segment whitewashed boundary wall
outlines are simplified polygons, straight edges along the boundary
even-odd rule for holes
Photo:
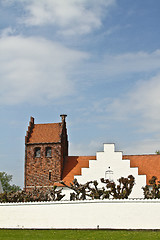
[[[67,201],[56,202],[26,203],[6,203],[0,204],[0,228],[21,229],[98,229],[96,228],[103,229],[160,229],[160,200],[89,200],[87,201],[77,201],[73,202]]]

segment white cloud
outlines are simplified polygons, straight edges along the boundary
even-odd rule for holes
[[[8,35],[13,35],[15,31],[15,30],[10,27],[3,29],[1,32],[0,36],[4,38],[5,37],[10,36]]]
[[[0,81],[1,85],[0,92],[0,104],[14,104],[26,102],[31,102],[37,104],[44,103],[60,97],[72,94],[74,90],[73,73],[75,73],[77,65],[83,60],[87,58],[87,54],[82,52],[69,49],[55,42],[49,41],[42,38],[33,38],[35,37],[26,38],[22,36],[5,36],[0,38],[0,62],[1,66],[0,71]]]
[[[114,99],[111,103],[106,106],[106,111],[110,112],[110,113],[114,119],[119,120],[125,120],[130,121],[140,127],[141,131],[149,132],[160,131],[160,96],[159,98],[160,90],[160,74],[157,74],[157,75],[153,77],[148,80],[144,80],[137,82],[134,88],[132,89],[127,93],[123,95],[119,98]]]
[[[99,28],[102,24],[102,20],[105,13],[105,16],[109,7],[115,4],[116,0],[98,0],[100,1],[94,0],[44,0],[24,0],[25,5],[25,12],[26,12],[25,16],[21,21],[27,25],[38,26],[46,25],[51,24],[59,28],[58,32],[66,35],[83,34],[89,33],[93,30]]]
[[[133,73],[150,72],[154,71],[160,68],[160,48],[155,51],[150,53],[144,52],[127,53],[123,54],[115,55],[105,55],[103,59],[99,65],[97,64],[94,69],[99,73],[105,74],[107,76],[116,76],[122,74],[129,74]],[[92,65],[91,68],[93,67]]]
[[[117,55],[113,55],[105,54],[96,60],[94,56],[93,55],[89,63],[84,66],[85,74],[86,75],[88,79],[87,83],[93,84],[94,83],[101,82],[122,81],[122,85],[123,84],[123,80],[127,81],[127,78],[130,82],[131,78],[135,80],[136,81],[139,76],[139,74],[144,74],[145,78],[149,76],[152,76],[158,73],[160,68],[160,49],[158,49],[154,51],[149,53],[150,52],[133,52],[125,53]],[[88,80],[91,79],[91,81]]]
[[[120,142],[121,148],[117,142],[115,145],[116,152],[117,151],[123,151],[123,155],[142,154],[153,154],[157,151],[155,150],[160,150],[160,136],[152,136],[152,138],[145,138],[140,141],[138,140],[131,142],[130,140],[129,143],[125,142],[126,143],[122,145]],[[71,142],[70,145],[70,154],[68,155],[75,156],[87,156],[87,155],[91,156],[95,156],[96,154],[96,152],[103,151],[103,146],[104,148],[103,141],[100,139],[96,140],[98,141],[91,141],[87,144],[82,143],[76,144]]]
[[[145,138],[140,141],[137,140],[137,141],[130,143],[130,145],[128,146],[125,146],[123,150],[124,150],[123,152],[125,155],[130,154],[128,155],[139,154],[156,154],[154,153],[158,150],[160,150],[160,136],[152,136],[152,138]],[[126,143],[124,144],[126,145]]]
[[[76,144],[71,142],[70,145],[70,154],[68,155],[77,156],[87,156],[85,155],[95,156],[97,151],[103,151],[103,143],[101,139],[97,139],[99,140],[93,140],[88,143],[84,144],[84,142],[82,143]]]

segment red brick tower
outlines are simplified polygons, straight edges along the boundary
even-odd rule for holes
[[[34,186],[39,187],[46,187],[53,186],[54,182],[58,182],[62,179],[63,169],[65,158],[68,154],[68,139],[65,119],[67,115],[61,115],[62,122],[58,123],[40,124],[34,124],[34,117],[31,117],[25,139],[25,189],[30,190],[34,188]]]

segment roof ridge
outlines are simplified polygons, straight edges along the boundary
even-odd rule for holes
[[[125,154],[122,156],[156,156],[160,154],[156,154],[152,153],[153,154]]]
[[[36,125],[50,125],[48,124],[52,125],[55,124],[60,124],[61,125],[63,123],[59,122],[57,123],[43,123],[33,124]]]

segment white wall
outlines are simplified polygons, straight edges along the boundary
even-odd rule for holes
[[[138,168],[130,168],[130,160],[122,160],[122,152],[115,152],[115,145],[113,144],[104,144],[104,151],[102,152],[97,152],[96,156],[96,160],[93,160],[89,161],[89,168],[82,168],[82,175],[78,175],[74,177],[81,183],[86,183],[87,181],[94,180],[98,180],[102,178],[106,178],[107,174],[109,175],[107,176],[116,182],[117,182],[117,179],[121,177],[128,177],[128,175],[133,175],[135,178],[135,184],[133,188],[132,192],[130,196],[132,198],[142,198],[144,197],[142,187],[146,185],[146,175],[138,175]],[[112,175],[107,173],[108,171],[112,171]],[[104,184],[100,184],[99,186],[104,186]]]
[[[96,229],[99,225],[99,228],[108,229],[160,229],[160,200],[91,200],[89,201],[81,201],[69,202],[69,201],[37,203],[10,203],[0,204],[0,228],[13,228],[46,229],[68,229],[66,228],[75,229]]]

